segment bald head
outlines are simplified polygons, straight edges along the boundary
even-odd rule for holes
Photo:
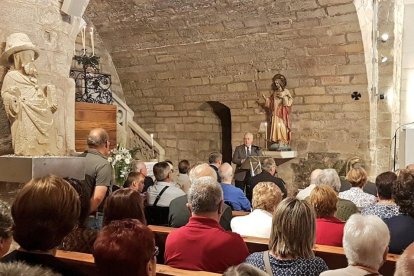
[[[310,182],[311,186],[313,184],[315,184],[317,178],[320,174],[323,171],[320,169],[316,169],[312,171],[310,177]]]
[[[414,243],[411,243],[404,251],[403,253],[398,260],[396,264],[396,270],[394,276],[414,276]]]
[[[99,148],[105,146],[109,139],[109,135],[108,134],[104,129],[100,128],[96,128],[91,130],[87,138],[87,144],[89,148]]]
[[[209,164],[205,163],[204,163],[194,167],[189,173],[189,177],[190,179],[191,185],[197,184],[199,182],[209,178],[214,178],[217,183],[217,173],[213,170],[215,169],[211,168]]]
[[[410,172],[414,172],[414,164],[410,164],[406,166],[406,169],[412,171]]]
[[[138,172],[146,176],[148,175],[148,172],[146,167],[145,162],[138,160],[133,160],[131,164],[131,168],[133,172]]]
[[[228,163],[225,163],[221,165],[218,171],[219,174],[222,179],[222,182],[227,184],[231,184],[232,183],[233,175],[233,170],[232,166]]]

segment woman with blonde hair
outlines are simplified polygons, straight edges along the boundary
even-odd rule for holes
[[[342,221],[333,216],[336,212],[338,199],[336,193],[330,186],[325,185],[321,185],[315,187],[313,191],[311,192],[309,200],[314,209],[316,213],[316,243],[324,245],[338,246],[342,247],[342,241],[345,222]]]
[[[375,203],[376,197],[363,191],[363,188],[367,181],[367,174],[365,170],[361,167],[353,167],[347,174],[346,179],[350,182],[352,186],[349,190],[339,193],[339,198],[340,198],[352,201],[358,208],[360,210],[370,205]]]
[[[249,236],[269,238],[272,226],[272,214],[282,199],[282,193],[279,187],[275,184],[271,182],[260,182],[253,188],[253,197],[252,202],[253,210],[249,215],[236,217],[231,220],[231,230],[243,236]]]
[[[300,275],[315,276],[328,269],[326,264],[320,257],[315,257],[312,250],[315,240],[315,214],[313,209],[308,202],[293,198],[285,198],[277,207],[274,213],[273,218],[272,230],[269,243],[269,251],[252,253],[245,262],[251,264],[266,272],[270,275]]]

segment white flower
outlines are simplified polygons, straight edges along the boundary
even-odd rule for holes
[[[108,160],[109,163],[112,163],[113,162],[113,158],[111,157],[109,157]]]
[[[128,164],[130,164],[130,159],[125,159],[125,163]]]
[[[116,161],[118,161],[122,159],[120,155],[116,155],[115,158]]]

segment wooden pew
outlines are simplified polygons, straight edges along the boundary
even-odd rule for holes
[[[158,264],[156,269],[157,273],[157,276],[168,276],[172,275],[181,276],[195,276],[193,275],[202,276],[213,276],[222,275],[220,274],[203,271],[192,271],[179,269],[164,265]]]
[[[94,259],[93,255],[84,253],[67,251],[59,250],[57,250],[56,255],[57,258],[66,263],[77,268],[86,275],[91,276],[99,276],[99,273],[97,267],[95,266]]]
[[[82,272],[86,275],[91,276],[98,276],[99,273],[95,265],[93,255],[83,253],[57,250],[56,255],[57,258],[66,263],[75,266]],[[156,270],[157,272],[156,276],[188,276],[196,274],[200,276],[216,276],[221,274],[214,273],[203,271],[197,271],[197,272],[186,270],[179,269],[175,268],[165,265],[157,264]]]
[[[314,250],[315,255],[322,258],[327,264],[330,269],[335,269],[342,268],[347,266],[347,260],[342,247],[338,247],[323,245],[315,245]],[[268,250],[268,246],[269,240],[265,238],[249,237],[243,237],[244,240],[248,248],[250,253],[259,252]],[[156,237],[157,245],[165,250],[165,241],[168,235],[174,228],[169,227],[157,226],[150,225],[149,227],[154,233]],[[395,268],[395,263],[399,255],[392,254],[388,254],[387,259],[385,263],[380,270],[381,274],[386,275],[393,275]]]
[[[347,260],[344,251],[342,247],[338,247],[325,245],[320,245],[316,244],[313,250],[315,255],[323,259],[327,264],[330,269],[335,269],[342,268],[347,266]],[[264,251],[268,250],[268,239],[263,238],[251,237],[243,237],[244,241],[245,241],[250,253]],[[381,275],[393,275],[395,270],[395,264],[399,256],[394,254],[388,254],[387,259],[385,263],[380,270]]]
[[[251,212],[239,211],[232,211],[232,217],[243,216],[247,215]]]

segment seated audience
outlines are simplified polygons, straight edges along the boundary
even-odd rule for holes
[[[153,186],[149,187],[147,193],[148,201],[148,205],[153,206],[165,207],[169,207],[170,202],[174,199],[185,194],[182,190],[176,187],[173,181],[172,174],[173,172],[169,163],[165,162],[159,162],[154,165],[153,169],[154,175],[157,181]]]
[[[275,209],[282,199],[282,194],[278,186],[271,182],[261,182],[256,185],[253,190],[253,200],[252,198],[253,211],[249,214],[244,216],[234,217],[231,221],[231,227],[232,231],[243,236],[252,236],[256,237],[269,238],[272,227],[272,217]]]
[[[233,266],[227,269],[223,274],[223,276],[267,276],[268,274],[249,264],[243,263],[236,266]]]
[[[336,246],[342,247],[342,242],[344,226],[344,222],[334,217],[338,200],[336,192],[329,186],[325,185],[319,185],[314,188],[311,193],[309,200],[314,209],[316,213],[316,244]]]
[[[361,213],[364,215],[375,215],[383,219],[390,218],[399,215],[399,207],[397,206],[392,198],[392,192],[393,182],[398,178],[394,172],[384,172],[377,176],[375,182],[377,189],[378,198],[378,202],[363,209]]]
[[[153,232],[138,220],[134,219],[127,219],[125,220],[116,220],[103,227],[99,233],[94,245],[94,249],[93,256],[101,276],[125,275],[156,276],[156,257],[158,254],[158,249],[155,245]]]
[[[97,230],[88,228],[86,225],[86,219],[88,218],[90,206],[90,196],[89,189],[84,184],[84,183],[78,180],[70,178],[64,180],[66,180],[76,191],[79,197],[80,201],[80,214],[77,225],[75,227],[63,240],[59,248],[63,250],[87,253],[91,254],[93,249],[93,244],[96,238]]]
[[[396,268],[394,276],[413,276],[414,274],[414,242],[407,247],[398,259],[396,263]]]
[[[273,225],[269,245],[269,251],[252,253],[246,260],[246,262],[253,265],[264,271],[270,275],[302,275],[315,276],[328,269],[326,263],[320,258],[314,256],[313,248],[315,239],[315,214],[309,203],[295,198],[285,198],[277,207],[273,216]],[[267,268],[266,262],[270,264],[270,268]]]
[[[12,242],[12,232],[13,220],[11,216],[10,206],[5,202],[1,200],[0,201],[0,257],[4,256],[9,250]]]
[[[327,185],[331,187],[335,192],[337,196],[340,188],[340,179],[335,169],[323,169],[319,174],[314,181],[315,186],[323,185]],[[352,201],[340,198],[338,200],[336,207],[336,211],[334,215],[337,218],[345,222],[352,214],[359,212],[357,207]]]
[[[222,164],[222,154],[218,152],[211,152],[208,159],[209,164],[215,171],[217,175],[218,184],[222,182],[222,180],[218,170]]]
[[[168,226],[177,228],[181,227],[187,224],[191,215],[190,211],[187,206],[188,200],[187,195],[183,195],[171,201],[169,208],[168,222]],[[190,171],[189,176],[191,183],[197,183],[199,178],[207,176],[215,178],[216,174],[214,170],[207,164],[202,164],[195,167]],[[230,226],[230,222],[232,218],[232,212],[231,207],[224,203],[223,208],[223,213],[220,219],[220,224],[223,229],[227,230],[231,230]]]
[[[348,267],[324,272],[320,275],[326,276],[343,275],[357,276],[380,275],[378,271],[384,262],[385,262],[388,251],[388,245],[390,238],[389,232],[384,222],[376,216],[369,215],[367,216],[363,216],[359,214],[355,214],[345,223],[343,243],[344,250],[348,263]]]
[[[351,183],[352,187],[351,189],[343,192],[339,192],[339,198],[346,199],[351,201],[361,210],[366,207],[376,202],[376,197],[363,191],[363,188],[367,180],[367,174],[365,170],[361,167],[353,168],[348,172],[346,179]]]
[[[142,192],[146,192],[150,186],[154,185],[154,183],[153,179],[149,176],[148,175],[148,171],[144,161],[134,160],[131,163],[132,172],[138,172],[145,176],[144,183],[144,187]]]
[[[41,265],[63,275],[83,275],[73,267],[61,261],[54,256],[56,247],[61,243],[63,239],[75,226],[78,221],[80,213],[80,203],[77,192],[64,179],[54,176],[48,176],[41,178],[33,179],[24,186],[18,193],[12,206],[12,216],[14,221],[13,234],[14,240],[20,245],[19,249],[12,252],[2,258],[1,262],[5,263],[16,262],[25,262],[30,265]]]
[[[142,174],[138,172],[130,172],[125,182],[123,187],[132,189],[140,193],[143,193],[144,187],[145,176]]]
[[[399,207],[400,214],[396,216],[384,220],[390,230],[391,240],[389,247],[390,253],[401,254],[406,247],[414,241],[414,173],[404,169],[400,171],[400,173],[393,185],[393,197],[396,203]]]
[[[364,168],[364,164],[360,158],[359,157],[356,157],[352,158],[347,161],[346,170],[346,175],[353,168]],[[364,192],[370,194],[374,196],[377,196],[377,191],[375,183],[373,183],[369,181],[367,181],[364,186],[363,189]],[[341,179],[341,185],[339,193],[340,192],[341,192],[349,190],[352,186],[350,182],[346,179],[346,177],[341,176],[340,181]]]
[[[104,216],[103,225],[106,225],[115,220],[132,219],[138,219],[141,223],[146,224],[146,220],[145,215],[143,209],[143,202],[142,198],[138,192],[128,188],[124,188],[116,191],[109,196],[106,201],[104,208]]]
[[[261,182],[272,182],[276,184],[282,192],[282,196],[284,199],[287,195],[286,185],[284,181],[282,179],[275,176],[276,172],[276,164],[273,158],[265,158],[262,162],[262,172],[250,178],[248,178],[246,188],[246,195],[247,197],[251,202],[252,198],[252,192],[255,186],[256,185]]]
[[[53,271],[45,267],[39,266],[32,266],[27,264],[23,262],[12,262],[10,263],[0,263],[0,275],[5,276],[60,276],[63,274],[53,272]]]
[[[297,198],[301,200],[305,200],[310,194],[312,190],[316,187],[315,181],[317,177],[322,171],[321,169],[316,169],[312,171],[310,177],[310,185],[307,187],[299,191],[295,198]]]
[[[223,181],[220,184],[223,190],[224,200],[227,204],[231,206],[232,210],[239,211],[251,211],[251,206],[249,201],[244,194],[242,190],[232,185],[233,175],[234,177],[232,166],[228,163],[223,163],[218,170],[219,175]]]
[[[246,245],[240,235],[224,230],[218,223],[222,214],[223,198],[223,192],[215,177],[207,176],[202,176],[194,180],[188,194],[188,207],[190,208],[192,215],[188,223],[184,226],[170,233],[166,239],[165,260],[166,264],[176,268],[192,270],[200,270],[219,273],[223,273],[228,267],[239,264],[244,261],[248,254],[248,250]]]
[[[190,180],[188,174],[190,168],[190,164],[188,160],[181,160],[178,165],[179,174],[177,178],[177,186],[181,189],[187,194],[191,184],[190,185]]]

